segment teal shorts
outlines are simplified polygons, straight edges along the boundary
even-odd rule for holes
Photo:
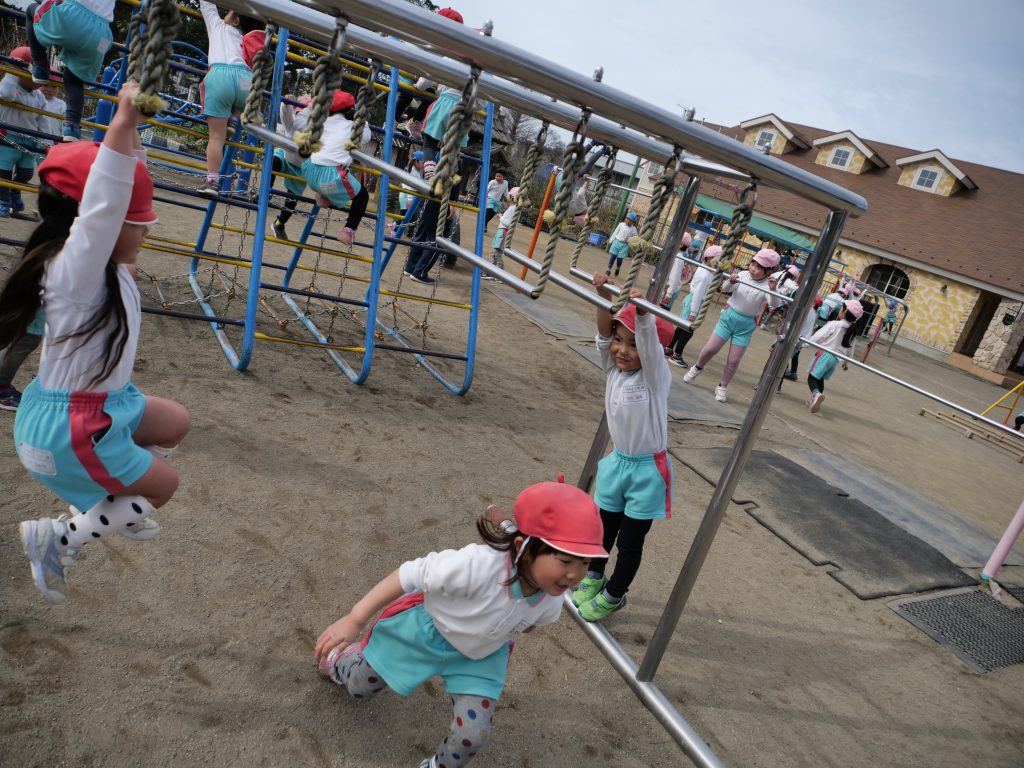
[[[679,315],[682,319],[686,320],[690,317],[693,298],[693,293],[689,292],[684,298],[682,304]]]
[[[444,90],[430,106],[424,124],[423,132],[441,142],[444,137],[452,111],[461,99],[461,94]],[[459,145],[464,148],[469,142],[468,132]]]
[[[751,338],[757,326],[755,317],[742,314],[727,306],[722,312],[714,329],[715,335],[730,342],[733,346],[744,347],[749,346]]]
[[[306,159],[303,163],[300,174],[305,178],[307,184],[316,192],[330,200],[332,206],[340,209],[347,205],[361,190],[361,185],[357,179],[345,169],[339,166],[323,166],[312,163],[310,159]]]
[[[37,154],[29,150],[27,147],[23,149],[18,146],[0,142],[0,170],[7,171],[11,171],[16,168],[30,169],[34,169],[36,165]],[[8,141],[13,141],[10,134],[7,135]]]
[[[302,177],[302,168],[295,165],[286,159],[285,152],[282,148],[275,148],[273,154],[275,158],[279,160],[281,172],[300,177]],[[304,179],[296,179],[282,178],[285,188],[294,195],[302,195],[306,187],[306,183]]]
[[[33,319],[27,328],[25,333],[41,336],[45,334],[45,315],[44,311],[41,307],[36,313]]]
[[[410,594],[401,598],[386,609],[373,626],[363,648],[364,657],[395,693],[406,697],[432,677],[439,676],[444,680],[446,692],[450,695],[462,694],[479,696],[497,700],[504,687],[510,653],[510,644],[506,644],[482,659],[470,659],[453,647],[440,633],[422,603],[421,594]]]
[[[494,210],[497,214],[501,212],[501,201],[497,199],[492,198],[488,198],[486,207],[490,210]]]
[[[143,417],[146,402],[145,397],[131,382],[110,393],[52,390],[44,389],[34,379],[25,390],[15,418],[14,437],[19,458],[30,474],[66,502],[85,512],[110,494],[116,495],[140,479],[150,468],[154,456],[135,443],[132,437]]]
[[[624,454],[615,449],[598,463],[596,490],[594,500],[600,509],[615,513],[623,513],[628,517],[639,520],[658,519],[667,519],[671,517],[671,502],[673,486],[673,470],[666,452],[635,456]]]
[[[252,73],[246,66],[239,64],[230,64],[216,63],[211,66],[202,83],[201,91],[204,114],[208,117],[229,119],[235,110],[241,111],[244,107],[252,81]]]
[[[610,247],[609,252],[611,256],[619,260],[626,258],[629,254],[629,247],[627,241],[617,240],[613,240]]]
[[[824,381],[832,376],[838,363],[838,358],[833,354],[827,351],[818,349],[816,354],[808,370],[809,375]]]
[[[493,249],[497,251],[507,246],[505,242],[508,232],[508,228],[504,226],[499,226],[497,231],[494,236],[492,241]]]
[[[108,22],[74,0],[65,0],[61,2],[45,2],[37,12],[33,29],[38,41],[47,48],[57,46],[61,47],[60,58],[72,73],[85,82],[90,83],[95,81],[102,68],[105,55],[112,45],[112,34]]]

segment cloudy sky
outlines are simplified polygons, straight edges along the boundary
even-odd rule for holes
[[[493,0],[450,0],[472,26],[493,20],[494,36],[587,75],[603,65],[605,82],[672,111],[695,106],[697,117],[728,126],[771,111],[789,121],[837,131],[850,129],[863,138],[923,150],[938,148],[951,157],[1024,173],[1024,0],[722,0],[713,3],[690,0],[520,0],[500,3]]]

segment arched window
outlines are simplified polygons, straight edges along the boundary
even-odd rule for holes
[[[899,299],[903,299],[909,291],[910,283],[908,276],[901,270],[891,265],[875,264],[869,271],[865,281],[871,286],[884,293]]]

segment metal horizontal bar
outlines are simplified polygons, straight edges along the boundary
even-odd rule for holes
[[[531,295],[535,289],[535,287],[502,269],[446,238],[436,238],[436,244],[442,249],[464,259],[475,267],[497,279],[509,285],[525,295]]]
[[[388,34],[426,42],[465,62],[509,79],[524,87],[549,92],[627,126],[698,154],[704,159],[725,164],[771,184],[836,210],[858,216],[868,209],[863,197],[734,139],[655,106],[626,91],[619,90],[493,37],[480,34],[472,28],[452,23],[439,15],[415,8],[397,0],[302,0],[319,8],[331,7],[358,23]]]
[[[298,154],[298,146],[295,141],[264,126],[256,124],[245,123],[243,127],[246,132],[260,139],[286,151]]]
[[[552,270],[549,274],[549,281],[597,307],[610,311],[612,304],[592,291],[584,288],[577,283]],[[504,248],[503,253],[511,259],[535,272],[539,272],[541,267],[540,263],[536,262],[522,254],[510,248]]]
[[[459,361],[466,361],[469,357],[464,354],[441,352],[407,346],[394,345],[375,342],[374,348],[416,354],[429,357],[434,357]]]
[[[403,185],[423,195],[430,196],[431,192],[430,184],[422,178],[414,176],[407,171],[359,150],[352,149],[350,153],[353,159],[362,165],[367,166],[388,175],[391,182],[399,182]]]
[[[679,328],[690,330],[692,325],[686,320],[668,310],[643,298],[635,297],[630,299],[631,303]],[[592,275],[581,269],[571,266],[570,271],[571,275],[592,284]],[[621,291],[619,287],[609,283],[603,287],[618,295]]]

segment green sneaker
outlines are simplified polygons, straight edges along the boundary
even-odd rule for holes
[[[575,590],[571,593],[571,600],[574,605],[578,606],[591,600],[602,590],[606,581],[605,577],[593,578],[588,576],[583,579]]]
[[[598,622],[625,606],[626,602],[625,595],[618,603],[611,603],[605,596],[602,590],[593,599],[578,606],[579,614],[585,621],[592,622]]]

